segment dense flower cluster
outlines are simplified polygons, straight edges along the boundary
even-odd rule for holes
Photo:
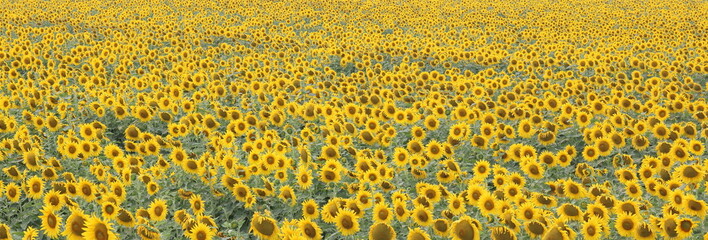
[[[100,1],[0,0],[0,195],[0,239],[251,239],[473,239],[678,239],[707,237],[708,143],[708,12],[704,1],[614,0],[525,1],[437,0],[188,1],[122,0]]]

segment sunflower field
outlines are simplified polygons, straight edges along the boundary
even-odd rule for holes
[[[708,239],[708,1],[698,0],[409,0],[203,0],[0,0],[0,217],[0,239],[114,239],[324,239],[421,240],[540,239]]]

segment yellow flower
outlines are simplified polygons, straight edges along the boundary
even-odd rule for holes
[[[257,212],[255,212],[251,220],[250,231],[256,236],[261,239],[271,240],[278,239],[279,233],[279,229],[275,220],[267,216],[264,216]]]
[[[215,233],[213,229],[207,225],[202,223],[198,223],[194,226],[193,226],[189,232],[188,236],[190,240],[212,240],[215,235]]]
[[[88,216],[85,215],[81,209],[76,208],[72,208],[71,213],[67,219],[65,225],[65,229],[62,234],[65,237],[70,240],[77,240],[84,239],[83,235],[85,231],[86,221],[88,220]]]
[[[618,233],[622,236],[632,236],[636,230],[640,223],[641,218],[637,215],[624,213],[619,213],[615,222],[615,227]]]
[[[82,235],[83,238],[89,240],[114,240],[118,238],[117,234],[113,232],[112,224],[108,221],[103,220],[97,217],[91,217],[86,220]]]
[[[36,239],[36,238],[39,234],[39,233],[36,229],[32,227],[28,227],[23,233],[23,240],[32,240]]]
[[[596,217],[590,217],[588,220],[583,223],[581,229],[581,233],[585,240],[586,239],[601,239],[605,230],[603,227],[601,222],[602,220]]]
[[[44,204],[44,207],[52,211],[56,211],[60,209],[64,206],[65,202],[65,200],[64,195],[59,192],[55,190],[49,190],[45,195],[43,200]]]
[[[78,192],[77,193],[87,201],[92,201],[96,199],[96,194],[95,185],[88,180],[86,179],[81,179],[78,184],[77,187]]]
[[[120,209],[116,218],[117,223],[123,226],[128,227],[132,227],[136,224],[135,219],[131,213],[123,209]]]
[[[360,231],[360,226],[358,221],[358,217],[352,210],[346,209],[340,209],[338,212],[334,222],[338,230],[343,236],[347,236],[355,234]]]
[[[396,239],[396,232],[391,226],[384,222],[379,222],[371,225],[368,235],[370,240],[391,240]]]
[[[33,150],[24,152],[23,155],[23,161],[26,167],[31,171],[36,171],[41,169],[42,168],[40,164],[41,159],[40,158],[40,154],[38,150],[34,149]]]
[[[12,235],[11,230],[6,224],[2,223],[0,223],[0,239],[5,240],[12,239]]]
[[[38,217],[42,220],[41,230],[49,237],[54,239],[58,238],[59,234],[61,233],[60,228],[62,224],[62,219],[53,212],[53,210],[47,207],[45,207],[39,212],[43,213]]]
[[[108,201],[104,201],[101,208],[102,210],[102,217],[109,220],[115,219],[117,217],[120,210],[120,207],[115,204],[115,203]]]
[[[312,240],[317,240],[322,239],[322,232],[321,228],[317,225],[317,223],[309,219],[303,219],[299,221],[298,222],[298,228],[302,235],[305,239]]]
[[[21,196],[21,191],[19,187],[14,183],[10,183],[5,186],[5,190],[6,196],[11,202],[18,202]]]
[[[38,199],[42,197],[44,189],[44,182],[40,177],[34,176],[28,180],[26,184],[27,188],[27,196],[30,198],[34,199]]]
[[[204,202],[201,197],[201,195],[196,194],[191,196],[189,200],[192,210],[193,213],[198,215],[203,213],[205,209],[204,208]]]
[[[454,240],[479,240],[480,236],[479,223],[474,219],[468,216],[463,216],[458,220],[452,223],[450,230],[450,234]]]
[[[313,179],[311,171],[305,167],[299,167],[296,176],[297,182],[301,189],[306,189],[310,188],[313,184]]]
[[[166,206],[166,201],[159,199],[154,199],[149,206],[150,220],[155,221],[161,221],[165,219],[167,215],[168,209],[167,204]]]
[[[425,127],[429,130],[436,130],[440,125],[440,123],[437,116],[430,115],[425,118],[424,123]]]

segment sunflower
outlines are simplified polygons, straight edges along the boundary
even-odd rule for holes
[[[448,135],[453,139],[459,141],[463,140],[463,139],[467,138],[468,135],[470,131],[470,128],[468,124],[462,123],[459,123],[455,124],[450,127]]]
[[[675,230],[678,234],[677,238],[680,239],[684,239],[691,236],[693,232],[693,229],[698,225],[692,219],[688,218],[681,218],[677,220],[677,225],[675,229]]]
[[[85,231],[86,221],[88,220],[88,216],[85,215],[81,209],[76,208],[72,208],[70,216],[67,219],[65,225],[65,229],[62,234],[64,236],[68,239],[73,240],[77,240],[84,239],[83,235]]]
[[[335,183],[340,181],[342,176],[341,175],[340,171],[326,168],[322,168],[322,169],[319,175],[320,175],[320,180],[325,183]]]
[[[662,123],[658,123],[660,124],[656,124],[652,129],[652,131],[654,135],[657,139],[661,139],[664,140],[669,138],[671,133],[671,131]]]
[[[708,212],[708,206],[705,201],[697,199],[694,195],[693,195],[688,194],[684,199],[683,204],[683,208],[686,212],[688,214],[699,217],[705,217],[707,212]]]
[[[528,233],[530,237],[535,238],[539,237],[544,235],[546,230],[546,226],[537,220],[532,220],[534,221],[528,221],[524,223],[524,227],[526,231],[526,233]]]
[[[310,170],[305,167],[299,167],[296,176],[297,182],[301,189],[307,189],[311,187],[313,183],[312,178],[312,174]]]
[[[400,221],[406,221],[410,215],[410,213],[408,209],[407,210],[406,202],[402,200],[394,200],[394,206],[393,210],[397,220]]]
[[[672,158],[679,161],[679,162],[683,162],[687,161],[690,157],[689,152],[685,149],[683,145],[679,144],[672,144],[669,153]]]
[[[628,237],[633,235],[635,231],[641,221],[641,219],[638,215],[625,213],[618,213],[615,223],[615,227],[618,233],[622,236]]]
[[[480,240],[480,235],[479,226],[476,220],[468,216],[463,216],[458,220],[452,223],[450,230],[450,234],[453,240]]]
[[[108,221],[103,220],[97,217],[90,217],[86,220],[82,235],[83,239],[92,240],[113,240],[118,239],[117,235],[113,231],[112,224]]]
[[[663,218],[659,219],[659,229],[662,231],[660,232],[665,238],[669,238],[671,239],[676,238],[680,235],[679,234],[678,230],[679,226],[678,224],[679,220],[676,214],[666,214]]]
[[[543,178],[543,173],[544,175],[545,170],[541,165],[534,160],[531,160],[522,165],[522,169],[527,176],[534,179],[539,179]]]
[[[131,213],[123,209],[120,209],[116,218],[115,219],[117,223],[123,226],[128,227],[133,227],[136,223],[135,219]]]
[[[593,145],[586,145],[584,149],[583,150],[583,158],[587,161],[593,161],[599,158],[600,154],[600,152],[598,149],[597,144]]]
[[[484,160],[480,160],[475,163],[475,164],[473,168],[474,179],[482,180],[486,178],[491,172],[490,164],[488,161]]]
[[[12,235],[11,230],[6,224],[2,223],[0,223],[0,239],[5,240],[10,240],[12,239]]]
[[[486,188],[483,187],[478,184],[471,183],[470,185],[469,183],[466,193],[466,198],[469,204],[471,205],[475,205],[478,203],[482,196],[489,194]]]
[[[119,203],[125,200],[126,197],[125,186],[122,182],[118,181],[117,181],[110,184],[109,190],[111,194],[116,197]]]
[[[96,199],[96,192],[95,185],[88,180],[86,179],[81,179],[83,180],[79,181],[77,186],[78,194],[79,195],[87,201],[90,202]]]
[[[155,240],[159,239],[159,233],[144,226],[138,226],[136,232],[141,238],[143,240]]]
[[[531,121],[531,120],[526,119],[519,121],[518,129],[517,131],[519,136],[523,138],[529,138],[535,134],[536,132]]]
[[[571,180],[569,180],[565,182],[564,187],[564,192],[566,196],[572,199],[580,199],[585,197],[587,193],[585,189],[581,184]]]
[[[22,154],[23,162],[27,168],[31,171],[36,171],[41,169],[42,168],[40,164],[41,160],[39,151],[35,149],[32,150],[28,151],[27,151]]]
[[[302,236],[309,240],[317,240],[322,239],[322,231],[320,227],[316,223],[309,219],[301,219],[303,220],[299,220],[297,224]]]
[[[644,136],[642,135],[637,135],[633,137],[631,141],[632,145],[633,148],[640,151],[644,150],[648,148],[650,144],[649,140]]]
[[[315,219],[318,217],[319,213],[318,206],[316,202],[312,199],[310,199],[303,202],[302,203],[302,212],[303,218],[308,219]]]
[[[555,133],[548,131],[550,132],[546,132],[540,133],[538,134],[537,139],[540,144],[545,146],[553,143],[557,140],[556,139]]]
[[[188,234],[186,235],[188,236],[190,240],[211,240],[216,235],[213,229],[207,225],[203,223],[198,222],[190,229]]]
[[[416,229],[409,229],[408,236],[407,234],[406,240],[430,240],[431,238],[423,229],[419,228],[414,228]]]
[[[520,217],[522,220],[526,221],[530,221],[538,219],[542,216],[540,210],[535,208],[533,203],[531,202],[526,202],[522,204],[516,209],[516,216]]]
[[[51,189],[44,196],[43,202],[45,207],[51,210],[51,211],[55,211],[60,209],[64,206],[65,202],[64,195],[59,192],[59,191]]]
[[[491,233],[491,238],[494,240],[517,240],[516,231],[512,230],[507,227],[495,227],[491,229],[492,235]]]
[[[108,201],[104,201],[101,208],[102,210],[102,217],[109,220],[115,219],[119,213],[120,207],[118,206],[113,202]]]
[[[185,172],[200,176],[204,174],[206,170],[204,167],[203,161],[199,160],[189,159],[187,159],[182,162],[182,168],[183,168]]]
[[[689,152],[697,156],[702,156],[705,151],[705,147],[701,141],[697,140],[694,139],[689,142],[687,147]]]
[[[146,122],[153,118],[154,111],[151,111],[148,107],[142,106],[137,106],[132,109],[133,113],[133,117],[134,117],[143,122]]]
[[[431,211],[423,206],[424,205],[419,205],[415,207],[415,208],[411,213],[411,215],[416,224],[420,226],[429,226],[433,223],[432,215]]]
[[[695,164],[686,164],[678,167],[673,171],[673,176],[678,179],[685,183],[699,183],[704,179],[705,173],[702,166]]]
[[[590,217],[587,221],[583,222],[583,223],[581,227],[581,233],[584,239],[588,239],[593,240],[602,238],[604,229],[603,229],[601,221],[604,221],[596,217]]]
[[[338,148],[335,146],[330,145],[323,147],[321,151],[321,157],[326,160],[335,160],[339,159],[340,155]]]
[[[19,186],[13,182],[8,184],[7,184],[4,189],[5,189],[5,193],[8,200],[10,200],[10,202],[18,202],[20,199],[22,193]]]
[[[483,195],[482,195],[477,202],[477,206],[480,210],[482,214],[486,216],[499,214],[498,213],[501,211],[500,206],[497,202],[497,201],[492,194],[487,193]]]
[[[425,129],[419,126],[415,126],[411,128],[411,137],[415,140],[422,140],[426,137],[426,133]]]
[[[397,166],[402,167],[406,165],[408,163],[409,159],[409,155],[407,150],[403,148],[399,147],[398,147],[394,149],[393,160],[394,164]]]
[[[279,233],[279,229],[275,220],[267,216],[262,215],[257,212],[253,215],[250,226],[250,231],[260,239],[264,239],[271,240],[278,239]]]
[[[539,161],[544,164],[545,164],[549,167],[553,167],[557,165],[558,164],[557,161],[556,156],[552,153],[548,151],[543,151],[539,156]]]
[[[520,186],[519,186],[515,184],[506,184],[506,185],[502,187],[503,192],[506,199],[513,202],[518,202],[523,198]],[[508,178],[509,177],[505,178],[508,179]]]
[[[634,239],[643,240],[651,240],[656,239],[656,234],[654,230],[650,224],[642,222],[637,226],[635,231],[632,236]]]
[[[94,129],[92,124],[83,124],[79,126],[80,132],[81,137],[86,140],[93,140],[97,138],[99,134],[99,130],[95,129]]]
[[[427,157],[431,159],[432,160],[440,159],[443,155],[444,153],[441,146],[440,142],[436,141],[437,140],[432,140],[427,144],[425,153]]]
[[[161,221],[165,219],[167,215],[168,210],[167,208],[166,201],[161,199],[155,199],[150,203],[148,211],[150,216],[150,220],[155,221]]]
[[[289,202],[289,205],[293,206],[295,205],[297,201],[297,197],[292,187],[285,185],[287,186],[283,186],[279,189],[280,191],[280,193],[277,197],[284,201]]]
[[[43,181],[40,177],[34,176],[28,180],[26,184],[27,188],[27,193],[26,193],[28,197],[34,199],[38,199],[42,197],[44,189],[44,183]]]
[[[347,236],[355,234],[359,232],[360,228],[358,220],[358,216],[351,210],[347,209],[340,209],[335,219],[335,223],[339,232],[344,236]]]
[[[574,239],[576,238],[570,236],[571,234],[570,229],[564,227],[556,226],[549,226],[547,230],[545,232],[541,239],[545,240],[556,239],[568,240],[569,239]]]
[[[36,239],[39,234],[39,233],[36,228],[31,227],[27,227],[27,229],[23,232],[23,236],[22,239],[25,240],[32,240]]]
[[[41,214],[39,217],[42,222],[41,226],[41,230],[49,237],[53,239],[59,238],[58,237],[61,232],[60,227],[62,224],[62,219],[54,213],[52,209],[45,206],[41,209]]]
[[[625,190],[628,196],[629,196],[635,199],[641,199],[642,195],[642,189],[641,185],[638,184],[638,181],[630,181],[625,184]]]
[[[433,221],[432,226],[433,229],[436,235],[440,236],[445,237],[449,235],[450,223],[448,219],[440,218],[442,219],[437,219]]]
[[[440,123],[437,116],[432,115],[428,115],[424,120],[424,126],[429,130],[436,130],[440,125]]]
[[[606,156],[610,155],[613,149],[613,146],[611,140],[605,137],[606,138],[601,138],[595,141],[595,149],[597,149],[597,151],[598,155],[602,156]]]
[[[375,205],[373,211],[373,218],[374,222],[378,222],[389,223],[393,218],[394,213],[393,213],[392,209],[388,207],[388,205],[384,202],[380,202]]]
[[[440,186],[427,184],[418,189],[420,194],[425,196],[427,200],[431,202],[432,203],[436,203],[442,199],[442,194]]]
[[[450,195],[448,198],[448,210],[452,213],[456,215],[462,214],[463,213],[467,211],[466,208],[465,200],[462,196],[454,195]]]
[[[565,219],[570,220],[582,220],[583,214],[582,210],[578,207],[574,205],[569,203],[566,203],[564,204],[557,208],[557,213]]]

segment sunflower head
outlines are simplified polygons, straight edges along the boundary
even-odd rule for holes
[[[374,224],[370,227],[368,235],[369,235],[369,239],[386,240],[391,240],[396,239],[396,233],[394,229],[389,225],[383,222],[379,222]]]
[[[253,234],[262,239],[272,240],[273,239],[277,239],[279,235],[279,229],[275,220],[267,216],[262,215],[256,211],[253,216],[251,222],[250,230]]]
[[[450,233],[452,238],[456,240],[480,240],[480,235],[479,226],[477,221],[468,216],[465,216],[454,222],[450,228]]]
[[[85,239],[108,240],[113,240],[118,239],[117,235],[113,231],[113,229],[110,222],[97,217],[90,217],[86,222],[83,230],[82,237]]]

